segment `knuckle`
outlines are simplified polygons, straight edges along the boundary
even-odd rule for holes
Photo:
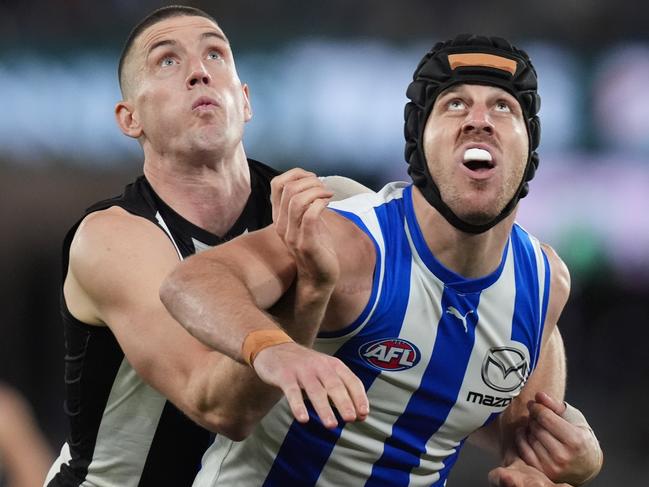
[[[558,452],[555,456],[554,461],[556,465],[559,469],[564,469],[570,462],[570,457],[567,453],[563,452]]]
[[[540,410],[535,416],[535,418],[539,425],[544,426],[547,424],[550,419],[549,416],[549,412],[546,410]]]

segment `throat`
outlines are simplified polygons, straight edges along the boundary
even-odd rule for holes
[[[180,173],[176,172],[172,173],[147,170],[145,163],[145,175],[159,197],[178,214],[193,224],[219,237],[224,236],[242,214],[251,193],[250,173],[247,160],[243,159],[245,166],[238,164],[216,169],[205,167],[189,172]]]

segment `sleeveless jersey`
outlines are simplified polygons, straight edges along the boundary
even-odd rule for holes
[[[514,224],[498,268],[488,276],[467,280],[444,267],[428,249],[413,211],[412,186],[393,182],[376,194],[362,194],[329,206],[357,224],[374,242],[377,257],[370,300],[356,321],[337,333],[320,333],[314,348],[339,358],[362,380],[370,402],[370,413],[365,422],[344,424],[331,431],[323,427],[309,404],[311,421],[304,426],[293,420],[285,399],[278,403],[245,441],[236,443],[220,436],[203,458],[203,467],[194,485],[228,487],[251,486],[370,486],[374,487],[409,486],[443,486],[467,436],[496,417],[519,393],[538,360],[549,293],[549,264],[536,239]]]
[[[61,292],[61,309],[65,338],[65,379],[66,395],[64,409],[69,421],[69,435],[59,457],[51,468],[46,485],[51,487],[66,486],[128,487],[133,486],[190,486],[199,468],[201,457],[211,440],[210,433],[192,422],[155,390],[141,380],[129,363],[109,327],[89,325],[78,320],[71,314]],[[259,229],[271,224],[270,181],[278,172],[260,163],[250,160],[251,194],[241,215],[225,236],[218,237],[194,225],[182,217],[160,199],[143,175],[127,186],[121,196],[99,202],[86,210],[85,215],[114,206],[119,206],[156,224],[171,240],[181,259],[201,250],[221,243],[245,232]],[[79,222],[68,232],[63,245],[63,274],[67,273],[70,246]]]

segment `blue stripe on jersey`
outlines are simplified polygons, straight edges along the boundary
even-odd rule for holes
[[[516,294],[511,339],[525,345],[530,353],[530,369],[527,373],[531,373],[536,363],[537,357],[538,336],[537,331],[540,318],[539,295],[539,280],[534,249],[530,238],[518,225],[514,225],[511,236],[514,255],[515,273],[515,282]]]
[[[459,456],[459,454],[463,446],[465,440],[462,441],[453,454],[448,457],[444,462],[444,466],[440,473],[440,479],[430,487],[444,487],[449,474],[452,468],[455,464]]]
[[[447,286],[451,287],[457,291],[463,293],[467,293],[480,292],[495,283],[501,275],[506,261],[508,245],[505,245],[502,258],[499,267],[492,273],[486,276],[475,279],[467,279],[447,268],[443,264],[437,260],[428,247],[426,243],[416,218],[413,203],[412,186],[408,186],[403,193],[403,197],[406,217],[414,245],[419,255],[424,263],[431,272]]]
[[[375,239],[362,220],[355,214],[347,211],[336,209],[332,210],[352,221],[364,232],[369,236],[376,250],[376,257],[372,288],[371,294],[367,304],[359,316],[349,325],[340,330],[331,332],[321,331],[317,334],[319,338],[332,338],[342,336],[352,332],[363,323],[372,309],[377,296],[381,267],[381,251]]]
[[[290,485],[302,486],[315,485],[322,469],[326,463],[342,431],[340,426],[333,430],[327,430],[318,419],[311,404],[307,404],[310,420],[305,426],[294,420],[276,456],[273,464],[264,482],[263,487],[282,487]],[[394,263],[400,258],[403,265],[398,272],[386,272],[383,279],[380,301],[370,323],[381,309],[381,321],[390,325],[379,331],[387,338],[399,337],[410,293],[410,269],[411,257],[403,232],[390,232],[387,225],[394,224],[394,220],[400,218],[403,227],[403,217],[399,217],[401,200],[394,200],[375,209],[384,236],[386,262]],[[344,344],[334,355],[344,361],[362,382],[367,391],[381,371],[366,364],[359,356],[358,349],[373,338],[363,333],[359,333]],[[367,233],[365,225],[360,228]],[[381,255],[377,254],[377,263]],[[359,220],[352,219],[356,224]]]
[[[419,389],[413,393],[405,410],[393,426],[392,435],[386,440],[383,454],[374,465],[370,477],[366,483],[366,487],[399,486],[408,486],[410,470],[419,465],[420,457],[425,451],[427,441],[444,423],[450,411],[456,402],[464,377],[475,339],[475,328],[478,320],[477,309],[480,297],[480,293],[460,294],[446,287],[441,300],[443,313],[438,325],[438,330],[431,358],[423,375]],[[450,305],[455,307],[462,315],[466,315],[467,332],[460,320],[447,311]]]
[[[547,256],[542,249],[544,264],[545,279],[542,308],[541,313],[541,320],[538,332],[538,341],[536,349],[536,359],[534,362],[534,368],[539,360],[542,339],[547,312],[549,299],[551,278],[551,273]]]

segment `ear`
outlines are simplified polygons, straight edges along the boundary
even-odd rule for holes
[[[142,135],[143,131],[133,107],[133,105],[129,102],[122,100],[115,105],[115,117],[120,130],[126,135],[133,138],[138,138]]]
[[[252,111],[249,94],[249,89],[248,85],[244,83],[242,86],[242,90],[244,99],[244,118],[245,122],[251,121],[252,116]]]

